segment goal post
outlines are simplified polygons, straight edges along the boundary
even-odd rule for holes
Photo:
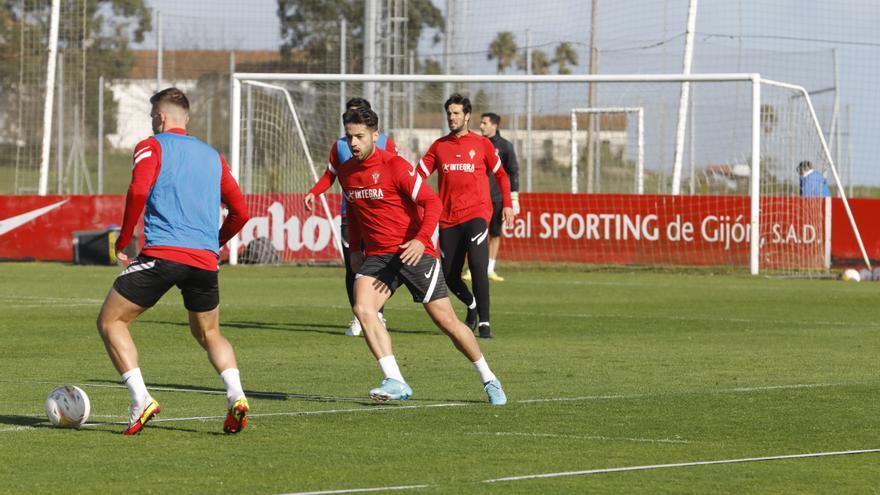
[[[293,123],[296,135],[288,138],[296,140],[302,148],[304,158],[313,181],[317,182],[320,176],[307,141],[304,134],[301,120],[298,115],[289,91],[282,86],[254,80],[246,80],[242,83],[250,89],[255,87],[274,92],[283,99],[289,120]],[[255,97],[252,92],[248,91],[246,100],[248,105],[248,110],[245,116],[246,130],[250,139],[245,141],[249,144],[247,157],[245,161],[246,173],[242,176],[240,155],[234,162],[232,173],[237,179],[244,176],[247,180],[243,189],[247,192],[251,192],[255,189],[252,183],[254,178],[253,165],[253,154],[254,148],[253,142],[254,123],[253,104]],[[322,194],[319,199],[325,216],[331,228],[334,242],[341,256],[341,238],[339,230],[335,225],[326,197]],[[238,259],[239,236],[234,236],[230,245],[230,264],[237,264]],[[237,139],[236,153],[240,153],[240,135]],[[239,96],[242,88],[239,86]],[[285,114],[284,109],[281,114]]]
[[[245,188],[250,209],[266,216],[250,222],[239,239],[245,244],[259,233],[294,233],[295,241],[271,239],[278,249],[323,246],[317,239],[338,238],[335,215],[341,197],[332,191],[323,197],[320,218],[296,205],[321,173],[329,149],[339,137],[338,103],[345,83],[347,95],[356,96],[368,83],[396,89],[376,92],[373,108],[380,109],[380,128],[392,136],[402,156],[415,164],[433,141],[448,132],[441,125],[447,90],[466,94],[473,102],[472,130],[483,111],[502,115],[502,133],[517,149],[522,176],[534,177],[522,192],[521,230],[506,231],[505,259],[658,265],[719,265],[748,267],[750,273],[818,274],[828,269],[830,239],[829,200],[802,196],[795,165],[802,161],[814,162],[817,173],[831,176],[866,263],[870,264],[808,93],[798,85],[767,80],[755,73],[583,75],[430,75],[233,73],[230,164],[234,175]],[[603,160],[602,178],[615,178],[615,189],[601,194],[577,194],[582,171],[576,146],[577,114],[616,115],[616,127],[598,130]],[[682,82],[691,84],[687,141],[683,156],[691,165],[690,194],[675,194],[673,162],[679,89]],[[591,84],[598,88],[596,105],[582,106]],[[636,145],[618,143],[608,137],[614,132],[630,143],[635,128]],[[234,263],[238,245],[232,245],[230,260]]]
[[[596,108],[586,107],[584,108],[572,108],[571,113],[571,193],[579,193],[578,180],[578,125],[577,116],[582,113],[591,117],[606,114],[634,114],[636,118],[636,148],[637,152],[635,177],[635,194],[644,194],[644,107],[604,107]],[[586,139],[592,139],[588,135]]]
[[[867,268],[871,270],[871,263],[854,217],[838,171],[833,160],[827,141],[823,133],[811,99],[807,90],[803,87],[798,85],[766,79],[762,79],[758,76],[759,81],[770,86],[792,90],[798,93],[798,98],[803,100],[809,111],[809,118],[821,147],[821,151],[829,166],[827,168],[833,176],[835,185],[842,202],[850,225]],[[826,236],[824,250],[828,259],[827,264],[830,264],[830,236]],[[830,231],[830,214],[826,214],[826,229]],[[830,206],[827,200],[823,206],[824,211],[828,212]]]

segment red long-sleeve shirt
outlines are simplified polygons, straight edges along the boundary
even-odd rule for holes
[[[317,196],[327,191],[332,185],[336,178],[338,170],[343,162],[339,157],[338,146],[339,140],[337,140],[331,148],[326,168],[324,173],[318,181],[314,185],[308,192]],[[385,145],[384,150],[388,152],[396,155],[398,152],[396,144],[391,137],[386,135]],[[339,139],[344,141],[344,137]]]
[[[394,254],[401,252],[400,245],[414,238],[425,244],[425,254],[437,257],[435,234],[441,212],[440,198],[433,192],[413,166],[401,157],[376,148],[371,156],[362,162],[353,157],[337,169],[339,181],[348,204],[349,242],[351,246],[360,246],[363,241],[365,255]]]
[[[135,148],[131,183],[128,189],[122,227],[116,243],[116,250],[122,250],[130,244],[135,227],[143,212],[151,189],[155,183],[161,169],[161,146],[155,138],[151,137],[140,142]],[[224,158],[220,154],[220,158],[223,168],[221,178],[221,202],[227,206],[228,213],[218,233],[218,245],[223,246],[243,227],[249,218],[244,198]],[[142,253],[148,256],[177,262],[198,268],[217,271],[218,259],[213,251],[173,246],[151,246],[143,249]],[[187,134],[184,129],[172,129],[165,132]]]
[[[488,172],[493,173],[501,190],[503,207],[512,207],[509,180],[494,146],[490,140],[475,132],[471,131],[466,135],[459,137],[451,133],[435,141],[419,162],[420,173],[426,178],[435,170],[439,171],[439,191],[443,209],[440,224],[440,228],[447,228],[464,223],[475,218],[484,218],[488,223],[493,211],[488,179]]]

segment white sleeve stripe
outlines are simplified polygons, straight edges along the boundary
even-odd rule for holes
[[[136,157],[141,154],[145,152],[151,151],[151,148],[148,146],[146,147],[136,151],[134,155]]]
[[[337,174],[336,170],[330,162],[328,162],[327,165],[328,170],[335,176]]]
[[[500,159],[500,157],[492,170],[493,174],[497,172],[499,168],[500,166],[501,168],[502,163]]]
[[[412,198],[415,202],[422,184],[422,179],[421,175],[417,174],[416,175],[416,180],[413,189],[412,194]]]
[[[140,154],[135,157],[134,162],[135,165],[145,158],[152,156],[152,152],[153,151],[149,150]]]
[[[422,159],[419,162],[419,166],[425,174],[426,176],[429,175],[430,175],[430,173],[427,168]]]

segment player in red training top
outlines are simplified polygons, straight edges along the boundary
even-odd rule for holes
[[[111,360],[128,388],[132,399],[129,426],[123,433],[130,436],[139,433],[147,422],[160,412],[160,407],[147,390],[138,362],[138,352],[127,326],[151,307],[173,286],[180,288],[187,311],[192,335],[207,352],[209,359],[226,386],[228,411],[224,426],[226,433],[236,433],[246,426],[249,407],[242,388],[234,350],[219,330],[218,256],[220,248],[243,227],[248,219],[244,198],[223,157],[211,147],[185,132],[189,117],[189,102],[184,93],[174,87],[155,94],[150,100],[154,136],[140,142],[135,149],[131,184],[128,190],[122,229],[115,246],[117,258],[127,266],[115,281],[104,302],[97,320],[97,326]],[[134,228],[145,209],[144,218],[145,246],[135,260],[130,261],[123,251],[131,241]],[[229,213],[219,230],[221,202],[228,207]]]
[[[336,179],[337,169],[352,156],[345,135],[336,141],[331,148],[326,171],[304,198],[304,206],[307,211],[313,211],[315,197],[327,191]],[[353,290],[355,274],[351,268],[350,257],[350,249],[348,235],[346,202],[343,196],[341,207],[341,215],[340,230],[342,238],[342,250],[345,269],[345,283],[350,307],[354,307],[354,299]],[[386,133],[380,132],[376,145],[380,149],[397,154],[396,144]],[[356,97],[349,99],[346,103],[346,109],[361,107],[371,109],[371,103],[364,98]],[[354,336],[361,335],[362,329],[357,318],[352,318],[345,335]],[[381,320],[385,323],[383,307],[379,314]]]
[[[514,216],[511,200],[509,180],[494,146],[490,140],[468,129],[471,112],[471,101],[460,94],[452,94],[444,104],[450,133],[434,142],[419,163],[419,170],[426,177],[438,169],[440,197],[444,208],[440,221],[440,246],[443,258],[443,271],[450,289],[468,308],[466,323],[474,330],[479,322],[479,337],[492,338],[489,316],[488,241],[489,231],[488,226],[493,210],[489,187],[488,172],[493,173],[500,188],[502,197],[502,222],[511,226]],[[466,254],[473,282],[473,295],[461,278]]]
[[[506,404],[506,397],[499,381],[491,371],[472,332],[456,316],[449,299],[433,239],[441,212],[440,201],[412,166],[402,158],[379,149],[374,146],[379,137],[377,116],[371,109],[355,108],[346,111],[343,117],[348,141],[353,156],[338,169],[338,178],[348,203],[350,246],[363,246],[363,252],[353,249],[351,254],[352,264],[357,271],[354,312],[361,323],[368,347],[378,361],[385,378],[380,386],[369,391],[372,399],[380,401],[409,399],[413,391],[403,377],[393,354],[390,334],[378,318],[378,311],[401,284],[406,285],[416,302],[420,302],[436,325],[451,338],[454,344],[474,365],[479,374],[490,403],[497,405]]]

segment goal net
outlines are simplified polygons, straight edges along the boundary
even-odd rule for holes
[[[392,136],[402,157],[415,164],[435,139],[447,133],[443,103],[452,92],[468,96],[473,104],[470,128],[477,133],[482,112],[501,115],[500,135],[514,144],[518,158],[522,211],[512,228],[505,228],[500,259],[536,262],[577,262],[610,265],[742,267],[756,273],[811,276],[823,273],[829,267],[831,222],[845,224],[859,239],[808,94],[797,85],[767,81],[753,74],[551,76],[473,76],[282,74],[234,74],[231,165],[238,176],[254,219],[244,229],[230,255],[234,263],[241,247],[260,237],[268,237],[285,262],[338,259],[339,193],[335,185],[311,213],[302,208],[302,198],[325,169],[330,149],[342,133],[341,114],[347,97],[366,96],[379,116],[381,129]],[[683,84],[689,84],[685,127],[677,125]],[[809,162],[809,177],[802,178],[797,165]]]

